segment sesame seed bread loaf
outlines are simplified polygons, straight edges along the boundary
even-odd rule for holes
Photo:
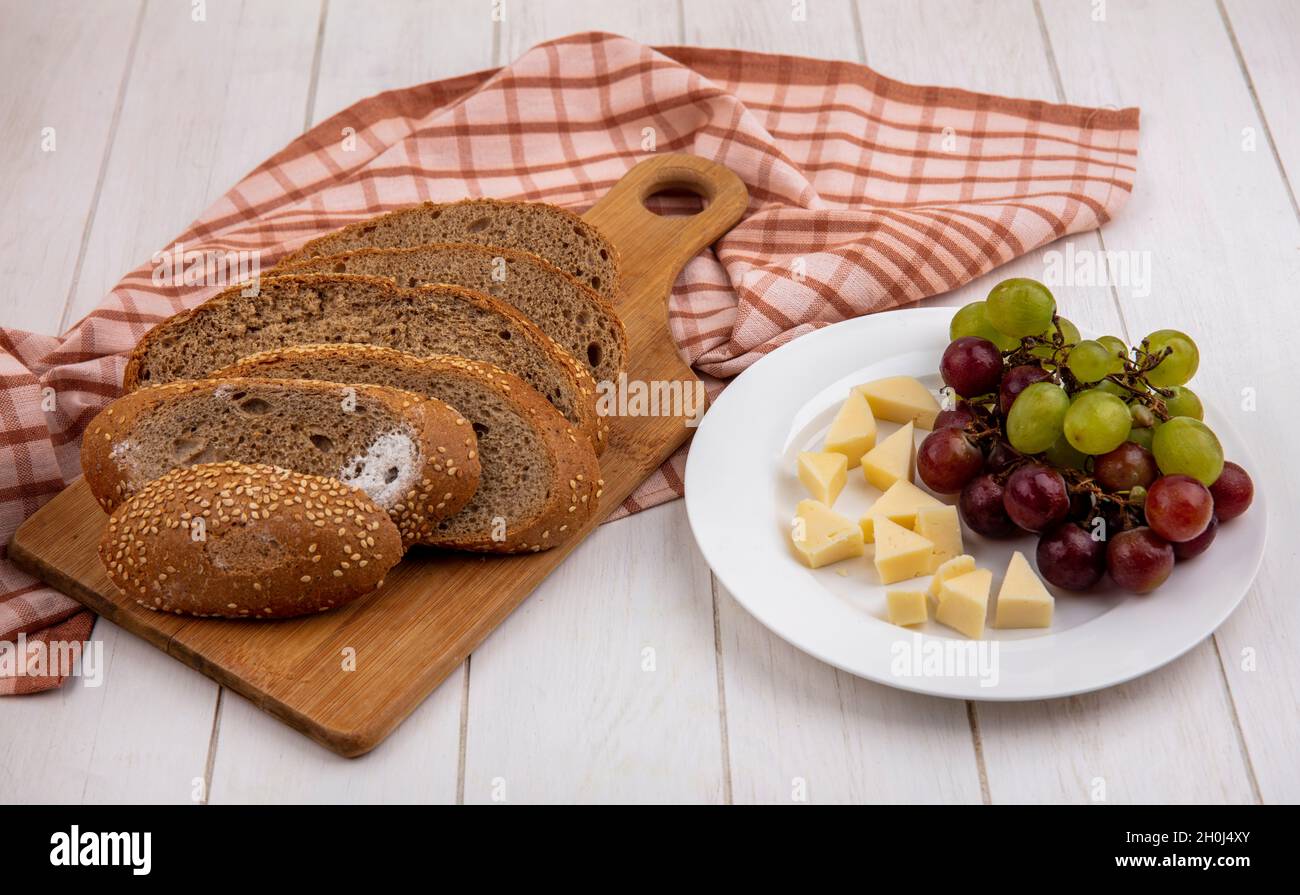
[[[591,439],[598,452],[603,449],[607,427],[596,411],[595,383],[581,365],[513,307],[487,296],[454,286],[400,288],[387,278],[346,275],[275,276],[260,281],[258,295],[244,295],[242,286],[234,286],[195,308],[167,319],[150,330],[131,353],[123,376],[126,390],[184,379],[198,379],[253,353],[301,344],[346,343],[376,344],[421,356],[456,354],[492,363],[520,376],[545,396],[575,426]]]
[[[401,208],[345,227],[310,241],[281,262],[281,266],[307,258],[367,248],[388,248],[452,242],[467,242],[528,251],[540,256],[615,303],[619,293],[618,257],[616,249],[599,231],[573,213],[549,204],[487,199],[468,199],[446,204],[425,203]]]
[[[439,523],[426,543],[464,550],[507,553],[544,550],[565,541],[593,514],[603,486],[597,461],[590,445],[543,398],[519,378],[489,364],[456,357],[419,358],[393,350],[364,345],[319,345],[283,349],[256,355],[221,371],[221,375],[282,377],[299,376],[388,385],[454,402],[471,422],[478,437],[481,477],[478,491],[460,513]]]
[[[139,390],[116,400],[90,422],[83,439],[81,457],[86,481],[101,506],[110,512],[155,479],[176,468],[220,461],[260,463],[332,478],[359,489],[392,516],[408,545],[430,536],[438,522],[457,513],[473,496],[480,474],[475,435],[467,420],[454,408],[425,396],[378,386],[259,378],[181,381]]]
[[[402,248],[370,248],[304,259],[278,268],[286,273],[346,273],[386,277],[405,287],[442,283],[466,287],[504,301],[519,310],[585,366],[596,382],[615,382],[626,363],[627,343],[623,326],[611,305],[598,293],[533,253],[504,248],[463,243],[445,243]]]
[[[387,513],[360,492],[333,479],[303,474],[271,466],[221,462],[177,469],[146,485],[111,514],[98,550],[110,579],[126,594],[147,609],[207,617],[275,619],[335,609],[377,589],[402,555],[400,534]]]

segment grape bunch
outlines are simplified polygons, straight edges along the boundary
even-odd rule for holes
[[[1203,420],[1203,404],[1187,385],[1199,366],[1199,348],[1187,334],[1169,328],[1152,333],[1131,349],[1115,335],[1085,340],[1073,324],[1057,314],[1054,295],[1038,281],[1016,277],[997,284],[986,299],[966,305],[955,313],[939,369],[950,398],[917,453],[917,471],[928,487],[939,493],[959,493],[959,513],[969,528],[986,537],[1005,538],[1022,531],[1038,534],[1037,561],[1042,577],[1064,589],[1087,590],[1108,574],[1114,582],[1133,592],[1148,593],[1167,580],[1175,563],[1193,558],[1210,547],[1219,525],[1246,512],[1253,498],[1253,482],[1242,466],[1225,461],[1219,440]]]

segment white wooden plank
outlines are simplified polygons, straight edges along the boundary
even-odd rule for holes
[[[464,800],[471,803],[602,802],[720,802],[724,785],[709,573],[691,538],[682,501],[678,501],[600,528],[473,654],[470,669]]]
[[[465,74],[491,67],[494,25],[489,3],[468,4],[454,0],[401,0],[384,3],[381,11],[372,0],[330,0],[326,17],[312,120],[317,123],[360,99],[382,91],[403,88],[430,81]]]
[[[206,21],[192,21],[190,4],[153,4],[146,12],[100,194],[75,295],[65,319],[73,322],[99,302],[118,277],[162,246],[236,179],[302,129],[320,3],[314,0],[272,4],[207,2]],[[74,688],[29,700],[6,700],[0,711],[40,713],[43,706],[67,704],[67,719],[41,716],[18,739],[35,757],[69,772],[59,785],[100,800],[189,800],[191,778],[205,775],[218,687],[132,635],[120,635],[101,618],[95,633],[115,643],[113,668],[104,686],[85,695]],[[81,76],[88,86],[101,76],[88,71]],[[34,787],[49,778],[30,775]]]
[[[1229,28],[1234,36],[1277,152],[1288,178],[1293,197],[1300,179],[1300,112],[1295,105],[1295,90],[1300,81],[1300,5],[1291,0],[1225,0],[1221,7]]]
[[[1248,770],[1231,721],[1231,705],[1214,650],[1206,644],[1140,681],[1096,693],[1048,702],[980,704],[978,714],[991,797],[1000,803],[1097,803],[1101,804],[1198,803],[1245,803],[1254,801]],[[1199,690],[1188,689],[1190,682],[1200,682]]]
[[[733,801],[739,804],[844,803],[978,803],[981,799],[979,770],[964,703],[919,695],[875,684],[838,670],[797,650],[771,633],[745,611],[719,583],[718,592],[725,680],[725,702]]]
[[[88,687],[78,678],[58,689],[44,694],[0,699],[0,803],[191,803],[202,799],[217,690],[213,682],[102,618],[96,623],[91,642],[102,644],[102,684]]]
[[[1185,705],[1205,702],[1204,716],[1214,718],[1211,753],[1216,759],[1238,753],[1230,707],[1210,697],[1223,689],[1210,642],[1204,643],[1188,659],[1147,678],[1088,698],[1072,711],[1052,711],[1056,703],[1013,705],[990,703],[975,706],[990,797],[994,801],[1047,801],[1067,797],[1061,781],[1075,781],[1074,768],[1089,766],[1118,779],[1130,774],[1150,782],[1168,782],[1165,759],[1132,735],[1130,705],[1139,705],[1145,725],[1180,731]],[[1021,97],[1060,101],[1037,17],[1030,1],[935,6],[891,0],[860,3],[868,57],[877,70],[913,83],[945,83]],[[1082,233],[1055,242],[927,304],[955,306],[984,297],[993,284],[1011,275],[1046,279],[1050,253],[1095,253],[1103,246],[1095,233]],[[1098,284],[1054,286],[1061,312],[1087,331],[1127,336],[1114,296],[1135,292],[1131,282],[1113,290]],[[1237,796],[1250,794],[1242,776],[1227,774]],[[1177,791],[1145,790],[1153,799],[1173,798]],[[1036,740],[1052,741],[1054,748],[1045,751],[1031,744]],[[943,46],[942,54],[926,49]]]
[[[507,64],[538,43],[578,32],[605,31],[616,33],[647,45],[665,45],[681,43],[681,8],[678,0],[650,0],[634,3],[612,3],[607,0],[502,0],[504,7],[502,22],[502,54],[497,63]]]
[[[400,802],[451,803],[457,796],[464,668],[457,670],[401,727],[373,752],[357,760],[342,759],[304,738],[230,691],[225,691],[213,779],[213,796],[221,802]],[[491,64],[491,21],[485,10],[471,16],[464,6],[444,3],[405,2],[386,4],[382,15],[376,15],[373,3],[334,0],[327,7],[311,118],[316,122],[371,94],[486,68]],[[430,33],[447,35],[439,52],[430,52]]]
[[[733,800],[740,802],[788,803],[805,797],[810,802],[917,801],[980,801],[979,773],[965,704],[917,696],[857,679],[799,653],[748,615],[718,584],[718,610]],[[860,61],[859,35],[852,4],[812,0],[803,21],[792,19],[793,4],[783,2],[745,3],[687,2],[686,19],[689,42]]]
[[[247,172],[302,131],[321,6],[320,0],[288,0],[272,3],[208,0],[205,21],[193,21],[191,4],[150,4],[146,11],[133,67],[80,276],[65,320],[71,324],[95,307],[123,274],[147,260]]]
[[[683,0],[683,19],[687,44],[740,49],[761,52],[811,56],[862,62],[862,52],[852,0],[751,0]]]
[[[305,803],[310,804],[377,803],[451,804],[456,801],[458,777],[459,727],[464,670],[459,668],[379,748],[357,759],[342,758],[274,719],[237,694],[224,690],[211,787],[211,803]]]
[[[5,88],[0,94],[0,190],[11,213],[0,217],[0,274],[7,295],[0,302],[0,325],[55,335],[58,329],[80,259],[83,236],[96,199],[96,187],[105,154],[139,16],[139,1],[87,5],[73,0],[54,0],[42,4],[9,0],[0,5],[0,58],[6,59]]]
[[[1300,423],[1290,409],[1295,373],[1284,357],[1286,335],[1300,330],[1300,308],[1287,299],[1300,275],[1300,226],[1276,165],[1263,138],[1259,120],[1218,10],[1212,2],[1152,2],[1141,5],[1107,3],[1105,22],[1088,22],[1088,9],[1049,0],[1042,7],[1067,99],[1080,103],[1142,104],[1145,118],[1137,188],[1129,208],[1105,230],[1107,248],[1151,252],[1156,290],[1145,300],[1120,299],[1134,336],[1170,325],[1191,332],[1203,349],[1200,370],[1192,384],[1252,444],[1257,465],[1250,473],[1271,498],[1272,547],[1247,600],[1214,637],[1262,799],[1290,803],[1300,798],[1300,657],[1300,606],[1294,598],[1295,554],[1289,547],[1300,520],[1300,508],[1286,498],[1298,488],[1292,447],[1300,436]],[[1238,736],[1213,709],[1216,700],[1204,696],[1177,701],[1196,723],[1224,738]],[[1222,763],[1218,749],[1198,758],[1199,776],[1233,778],[1236,768]],[[1252,148],[1242,140],[1246,126],[1262,135]],[[1151,40],[1151,34],[1176,34],[1178,41]],[[1242,397],[1254,395],[1256,411]]]

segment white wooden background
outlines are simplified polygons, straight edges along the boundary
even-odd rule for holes
[[[1269,557],[1249,597],[1218,633],[1160,672],[1102,693],[1044,703],[966,704],[903,693],[845,675],[790,648],[748,616],[714,580],[692,543],[681,502],[602,528],[378,750],[354,762],[337,758],[154,648],[100,619],[107,668],[105,685],[0,701],[0,802],[658,801],[791,803],[805,786],[808,802],[1095,802],[1300,802],[1300,602],[1297,569],[1300,419],[1294,407],[1300,276],[1300,112],[1300,5],[1288,0],[945,0],[806,0],[806,21],[793,21],[791,0],[504,0],[504,21],[493,21],[492,0],[206,0],[206,22],[192,22],[190,0],[2,0],[0,118],[0,323],[55,334],[76,321],[127,271],[169,240],[242,174],[314,122],[371,93],[503,64],[536,42],[580,30],[613,30],[650,44],[690,43],[856,60],[900,79],[1081,104],[1143,107],[1138,186],[1127,210],[1102,233],[1075,237],[1076,248],[1150,252],[1155,290],[1146,299],[1103,287],[1058,290],[1064,312],[1082,326],[1135,338],[1168,324],[1194,332],[1205,352],[1196,386],[1251,437],[1273,512]],[[1043,274],[1041,251],[933,303],[954,306],[984,295],[995,277]],[[43,127],[56,127],[57,152],[39,151]],[[656,650],[658,671],[641,671],[643,648]],[[1243,388],[1255,390],[1257,411],[1239,410]]]

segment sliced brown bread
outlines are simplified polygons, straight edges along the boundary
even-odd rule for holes
[[[98,551],[110,579],[138,604],[152,610],[211,617],[274,619],[336,609],[378,588],[402,554],[400,534],[388,515],[364,494],[333,479],[302,474],[270,466],[224,462],[177,469],[151,482],[111,514]]]
[[[377,383],[454,402],[471,422],[478,437],[481,477],[477,493],[457,515],[440,523],[426,543],[460,549],[490,552],[538,551],[564,542],[593,513],[603,487],[597,461],[590,445],[536,391],[514,375],[491,365],[458,357],[419,357],[369,345],[322,345],[290,348],[255,355],[221,371],[222,375],[330,378],[340,382]]]
[[[282,267],[284,273],[345,273],[388,277],[401,286],[411,287],[440,283],[466,287],[498,298],[519,310],[585,366],[597,382],[616,382],[620,371],[625,371],[627,344],[623,326],[611,305],[601,295],[536,255],[524,251],[465,243],[445,243],[404,248],[364,249],[304,259]]]
[[[252,353],[296,345],[320,343],[360,343],[381,345],[421,356],[455,354],[496,364],[529,382],[602,450],[605,438],[605,421],[596,414],[595,384],[583,367],[517,310],[496,299],[455,286],[428,286],[407,290],[382,277],[310,274],[261,279],[257,296],[242,295],[243,286],[233,286],[196,308],[167,319],[146,334],[129,357],[123,380],[127,389],[185,379],[197,379]]]
[[[592,288],[613,303],[617,301],[619,281],[617,250],[599,231],[571,212],[549,204],[487,199],[469,199],[447,204],[426,203],[406,207],[344,227],[306,243],[301,249],[282,260],[282,266],[306,258],[368,248],[407,247],[433,243],[468,242],[533,252]]]
[[[182,381],[139,390],[116,400],[90,422],[83,439],[81,457],[86,481],[101,506],[110,512],[153,480],[176,468],[221,461],[259,463],[337,479],[362,491],[392,516],[408,544],[428,538],[438,523],[458,512],[476,492],[480,471],[473,428],[458,410],[429,397],[388,387],[260,378]]]

